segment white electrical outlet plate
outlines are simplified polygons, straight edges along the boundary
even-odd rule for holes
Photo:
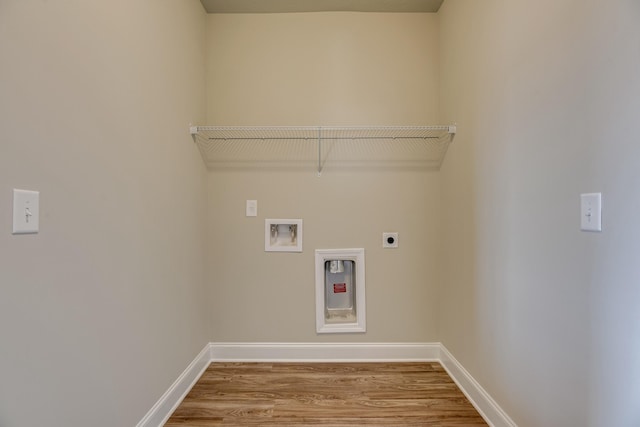
[[[38,233],[39,229],[39,192],[33,191],[14,189],[13,192],[13,234],[29,234]]]
[[[398,248],[398,233],[396,232],[384,232],[383,235],[383,242],[382,247],[385,248]]]
[[[602,231],[601,218],[601,193],[588,193],[586,194],[581,194],[581,230],[586,231]]]
[[[249,217],[256,217],[257,215],[257,200],[246,200],[246,216]]]

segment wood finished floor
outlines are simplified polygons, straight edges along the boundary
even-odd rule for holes
[[[166,423],[164,427],[245,426],[434,426],[488,426],[447,374],[439,363],[212,363]]]

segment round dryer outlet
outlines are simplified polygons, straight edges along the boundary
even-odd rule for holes
[[[398,233],[396,232],[384,232],[383,235],[383,248],[398,248]]]

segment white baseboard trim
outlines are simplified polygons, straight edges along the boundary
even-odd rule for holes
[[[211,361],[211,344],[207,344],[205,347],[197,356],[149,411],[137,425],[137,427],[158,427],[163,425],[168,419],[200,377]]]
[[[482,387],[442,344],[441,346],[440,363],[469,400],[491,427],[518,427],[515,423]]]
[[[211,343],[212,349],[212,361],[255,362],[295,362],[299,361],[314,362],[376,362],[397,361],[438,361],[439,357],[440,344],[411,343],[275,343]]]
[[[518,427],[491,397],[441,343],[209,343],[139,423],[136,427],[158,427],[164,424],[211,362],[407,362],[412,361],[439,362],[478,411],[491,427]]]

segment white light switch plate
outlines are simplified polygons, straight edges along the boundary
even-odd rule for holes
[[[13,192],[13,234],[24,234],[37,233],[39,230],[39,192],[33,191],[14,189]]]
[[[601,218],[601,193],[587,193],[585,194],[581,194],[581,230],[586,231],[602,231]]]
[[[257,200],[246,200],[246,216],[249,217],[256,217],[257,215]]]

